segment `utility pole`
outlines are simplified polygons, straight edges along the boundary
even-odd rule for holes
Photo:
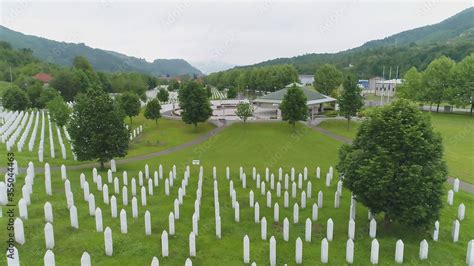
[[[382,82],[382,88],[384,88],[384,83],[383,83],[385,80],[384,73],[385,75],[385,66],[383,66]],[[381,98],[380,101],[380,106],[384,105],[383,104],[383,91],[381,88],[380,93]]]
[[[10,77],[10,82],[12,83],[13,82],[12,78],[12,74],[11,67],[9,67]]]

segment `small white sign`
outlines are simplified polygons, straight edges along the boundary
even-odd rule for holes
[[[193,160],[192,163],[194,165],[199,165],[200,164],[200,160]]]

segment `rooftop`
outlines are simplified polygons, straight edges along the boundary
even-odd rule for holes
[[[296,85],[301,89],[307,98],[307,105],[316,104],[327,102],[332,102],[336,101],[336,99],[322,94],[309,87],[305,87],[300,84]],[[282,101],[289,88],[293,86],[291,84],[282,89],[266,95],[260,97],[254,100],[254,102],[261,103],[273,103],[280,104]]]

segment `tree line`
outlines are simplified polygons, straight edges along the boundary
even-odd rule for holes
[[[474,87],[474,52],[457,63],[446,56],[442,56],[430,62],[430,63],[424,71],[419,71],[414,67],[410,68],[404,75],[404,82],[397,90],[397,96],[419,102],[427,103],[431,106],[436,104],[438,112],[440,104],[446,103],[460,107],[470,106],[471,116],[473,109]]]

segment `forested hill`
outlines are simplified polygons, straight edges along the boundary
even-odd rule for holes
[[[412,66],[423,69],[434,59],[444,54],[457,62],[474,51],[474,7],[465,10],[439,23],[402,32],[383,39],[370,41],[359,47],[336,53],[317,54],[315,53],[302,55],[289,58],[280,58],[263,62],[253,65],[244,67],[263,66],[281,64],[293,64],[300,74],[314,74],[315,70],[320,66],[327,63],[336,65],[339,68],[353,73],[360,77],[368,77],[376,75],[381,75],[382,67],[387,66],[400,67],[400,73],[403,73]]]
[[[76,44],[55,41],[35,36],[27,35],[9,29],[0,25],[0,41],[5,41],[10,43],[13,47],[19,49],[25,48],[33,50],[33,55],[40,59],[56,64],[66,66],[71,66],[75,56],[83,56],[87,58],[96,70],[112,72],[139,72],[158,76],[163,75],[175,76],[188,74],[191,75],[202,75],[201,71],[194,67],[183,59],[158,59],[151,63],[143,59],[129,56],[115,52],[92,48],[82,43]]]

